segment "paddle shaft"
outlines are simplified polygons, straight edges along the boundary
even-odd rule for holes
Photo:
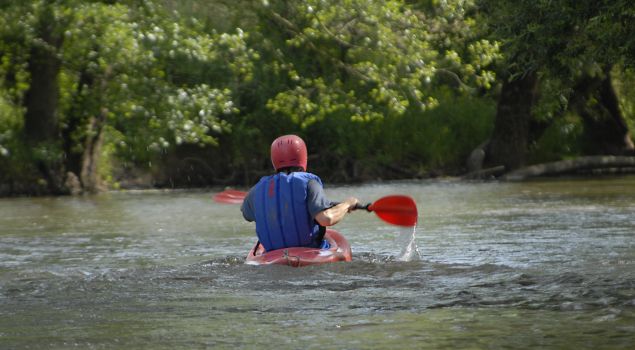
[[[411,197],[403,195],[390,195],[381,198],[374,202],[364,205],[358,203],[354,209],[358,210],[360,209],[375,213],[378,217],[384,221],[395,225],[404,226],[416,226],[418,216],[416,204]],[[232,204],[241,204],[248,192],[233,190],[227,190],[213,196],[214,200],[221,203]],[[337,201],[335,205],[339,204]]]

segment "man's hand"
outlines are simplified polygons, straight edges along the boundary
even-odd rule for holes
[[[334,225],[343,219],[345,215],[355,209],[358,202],[358,199],[354,197],[349,197],[344,201],[328,209],[322,211],[316,215],[315,219],[320,225],[325,226],[330,226]]]
[[[357,198],[353,197],[349,197],[342,203],[345,203],[349,205],[348,210],[348,212],[355,210],[358,203],[359,202]]]

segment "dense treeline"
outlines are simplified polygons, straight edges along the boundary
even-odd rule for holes
[[[54,0],[12,1],[0,1],[0,194],[54,194],[90,192],[121,185],[192,186],[254,183],[256,178],[270,171],[268,148],[271,140],[283,133],[299,133],[308,142],[311,170],[333,182],[459,174],[489,166],[513,170],[527,164],[590,154],[626,155],[633,152],[633,74],[635,5],[622,1],[476,1],[267,0],[197,1],[147,0],[108,1]]]

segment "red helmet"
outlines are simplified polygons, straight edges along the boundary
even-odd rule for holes
[[[271,159],[273,166],[276,171],[283,168],[292,167],[301,167],[305,172],[307,167],[307,149],[303,140],[299,137],[295,135],[283,135],[274,140],[271,146]]]

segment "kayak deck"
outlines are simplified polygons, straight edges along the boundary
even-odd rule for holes
[[[332,229],[327,229],[324,238],[331,246],[327,249],[305,247],[298,247],[284,248],[266,252],[261,244],[251,249],[244,263],[252,265],[264,265],[277,264],[297,267],[320,264],[343,261],[352,261],[352,253],[350,245],[344,236]]]

